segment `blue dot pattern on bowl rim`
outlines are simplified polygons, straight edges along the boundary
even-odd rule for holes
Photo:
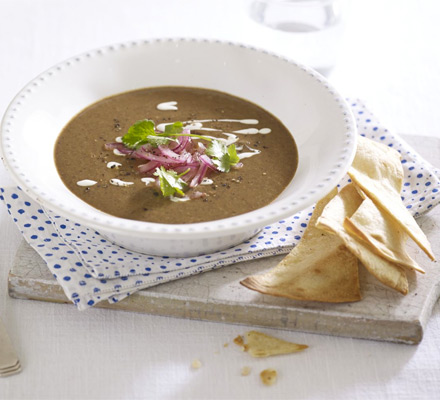
[[[253,238],[227,250],[197,257],[181,258],[150,256],[127,250],[108,241],[95,231],[55,214],[29,199],[27,195],[16,187],[0,188],[0,197],[26,240],[46,262],[51,272],[63,289],[67,296],[80,310],[84,310],[103,300],[107,300],[111,303],[118,302],[138,290],[242,261],[288,253],[301,238],[314,208],[312,206],[286,219],[265,227]],[[398,136],[383,128],[361,102],[348,100],[351,106],[357,122],[359,134],[392,147],[400,152],[405,175],[403,188],[401,193],[403,202],[415,218],[430,210],[440,202],[440,171],[428,163]],[[345,185],[349,180],[347,176],[340,182],[340,186]]]

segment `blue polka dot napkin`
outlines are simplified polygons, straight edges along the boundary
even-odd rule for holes
[[[26,240],[41,256],[69,299],[82,311],[105,299],[112,303],[120,301],[134,292],[166,282],[204,272],[242,261],[288,253],[301,238],[312,212],[313,206],[293,216],[266,227],[253,238],[239,245],[224,251],[192,258],[177,258],[150,256],[130,251],[109,242],[97,232],[53,213],[32,200],[19,188],[0,188],[0,197]],[[383,128],[361,102],[352,102],[351,106],[357,121],[359,134],[393,147],[401,153],[405,176],[402,199],[409,210],[416,217],[426,212],[440,202],[440,171],[428,163],[398,136]],[[345,178],[341,185],[345,184],[349,178]]]

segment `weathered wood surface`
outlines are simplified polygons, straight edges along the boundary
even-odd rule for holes
[[[216,270],[143,290],[116,304],[100,303],[96,307],[202,320],[270,327],[342,336],[416,344],[420,342],[432,309],[440,294],[440,270],[437,262],[432,262],[412,243],[408,243],[410,254],[426,271],[425,275],[408,274],[410,293],[405,297],[385,287],[362,268],[360,272],[363,300],[356,303],[330,304],[296,301],[259,294],[242,287],[239,283],[244,277],[261,272],[275,266],[284,256],[279,256],[239,263]],[[66,303],[67,299],[43,261],[32,248],[23,241],[17,253],[14,264],[9,275],[9,294],[15,298],[39,300]],[[428,236],[438,260],[440,256],[440,206],[421,218],[417,221]],[[424,157],[435,165],[440,165],[440,140],[433,138],[405,137]]]

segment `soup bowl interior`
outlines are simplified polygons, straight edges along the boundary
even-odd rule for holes
[[[18,184],[31,198],[51,210],[71,220],[93,228],[116,243],[137,251],[153,254],[176,256],[199,254],[219,250],[238,243],[252,236],[263,226],[289,216],[311,205],[331,190],[348,170],[354,155],[356,144],[356,129],[353,116],[344,100],[323,77],[306,67],[276,55],[238,44],[201,40],[170,39],[136,42],[111,46],[88,52],[54,66],[30,82],[13,100],[3,119],[1,143],[3,161]],[[63,128],[76,114],[89,105],[105,97],[132,90],[156,86],[180,86],[206,88],[225,92],[250,101],[262,107],[280,119],[293,135],[298,148],[298,168],[292,181],[278,198],[269,205],[249,213],[221,220],[192,224],[171,225],[128,220],[110,216],[86,204],[67,189],[58,175],[53,156],[56,139]]]

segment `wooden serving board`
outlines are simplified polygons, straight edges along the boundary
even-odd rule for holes
[[[296,301],[264,295],[249,290],[239,284],[240,280],[250,275],[260,273],[275,266],[284,256],[242,262],[213,271],[175,281],[137,292],[121,302],[111,305],[106,302],[98,303],[97,307],[193,319],[269,327],[351,337],[415,344],[420,342],[432,309],[440,294],[440,270],[437,262],[433,262],[411,242],[408,246],[411,255],[426,271],[425,275],[410,273],[408,277],[410,290],[406,297],[384,286],[362,268],[360,270],[361,288],[364,300],[356,303],[332,304]],[[9,295],[16,298],[68,303],[66,296],[40,257],[24,240],[17,252],[14,264],[9,274]],[[440,140],[435,138],[405,136],[406,140],[433,165],[440,165]],[[440,206],[417,220],[427,235],[438,259],[440,240]]]

